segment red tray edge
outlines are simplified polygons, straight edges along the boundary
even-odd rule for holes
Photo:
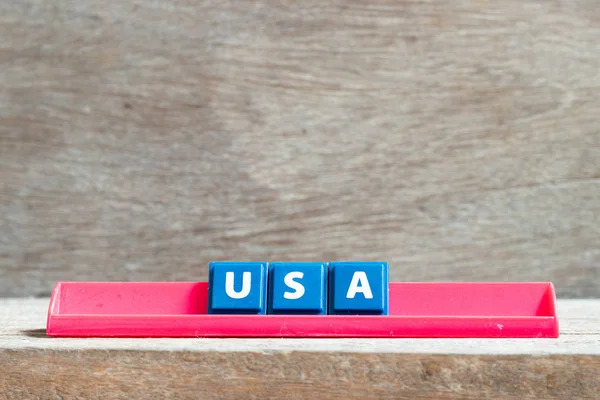
[[[484,284],[521,285],[534,284],[547,285],[550,316],[514,316],[508,317],[496,316],[490,317],[478,316],[316,316],[264,315],[260,316],[214,315],[94,315],[79,314],[60,315],[60,291],[62,282],[58,282],[52,293],[48,310],[47,325],[47,335],[58,337],[157,337],[270,338],[327,338],[532,338],[559,338],[559,328],[554,285],[550,282],[410,282],[402,284],[429,285],[473,285]],[[260,321],[251,326],[240,327],[240,322],[246,323]],[[271,326],[264,326],[266,322]]]

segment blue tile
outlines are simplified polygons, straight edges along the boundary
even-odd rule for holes
[[[209,283],[208,314],[266,314],[268,267],[267,262],[210,262],[209,267]]]
[[[268,314],[327,314],[327,290],[328,262],[275,262],[269,264],[269,287]]]
[[[388,315],[388,262],[331,262],[329,276],[329,314],[359,315],[363,314],[372,315]]]

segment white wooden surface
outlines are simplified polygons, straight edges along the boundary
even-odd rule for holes
[[[575,354],[600,355],[600,300],[558,300],[561,337],[557,339],[357,339],[112,339],[90,338],[54,338],[46,337],[44,332],[48,299],[5,299],[0,301],[0,349],[26,349],[30,348],[54,350],[115,350],[217,352],[332,352],[397,353],[457,354],[496,354],[500,355],[519,354],[541,355],[546,354]]]

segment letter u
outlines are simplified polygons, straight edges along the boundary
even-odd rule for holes
[[[240,291],[236,292],[234,288],[234,272],[226,272],[225,283],[225,289],[226,293],[230,298],[235,299],[242,299],[248,296],[250,292],[251,288],[251,272],[243,272],[242,277],[242,287]]]

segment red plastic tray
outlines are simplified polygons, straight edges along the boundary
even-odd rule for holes
[[[52,294],[47,321],[47,335],[63,337],[298,337],[463,338],[555,338],[559,335],[555,293],[552,283],[389,283],[389,316],[288,315],[221,315],[207,314],[208,282],[58,282]]]

